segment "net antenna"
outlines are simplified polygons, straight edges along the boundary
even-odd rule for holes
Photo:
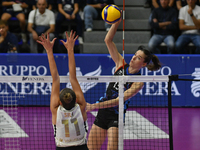
[[[125,50],[124,46],[125,48],[124,44],[125,30],[125,0],[123,0],[123,12],[122,13],[123,17],[122,15],[123,23],[123,31],[122,32],[123,36],[122,34],[123,38],[122,36],[123,44],[123,52],[122,50],[123,56],[123,76],[124,74],[124,64],[125,66],[124,62],[125,64],[124,57],[124,48]]]
[[[124,108],[123,110],[124,106],[124,90],[123,86],[125,83],[122,77],[122,80],[119,81],[119,120],[123,120]],[[124,46],[125,48],[124,44],[125,40],[124,42],[125,34],[125,0],[123,0],[123,11],[122,13],[123,17],[122,15],[123,23],[123,29],[122,34],[123,38],[122,36],[123,44],[123,52],[122,50],[123,56],[123,77],[124,75],[124,70],[125,72],[124,67],[125,63],[124,56],[124,48],[125,50]],[[119,127],[119,132],[118,130],[119,135],[120,135],[122,136],[118,136],[118,146],[119,150],[123,150],[124,149],[123,146],[123,138],[124,140],[123,134],[124,128],[123,121],[120,121],[119,124],[118,129]]]

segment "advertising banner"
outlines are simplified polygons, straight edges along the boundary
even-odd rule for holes
[[[46,54],[0,54],[0,76],[44,76],[50,76],[50,73],[47,56]],[[198,63],[200,55],[157,55],[162,63],[162,68],[157,71],[148,71],[147,68],[142,68],[141,72],[143,76],[170,75],[179,75],[179,78],[186,79],[200,79],[200,64]],[[22,95],[26,95],[25,100],[23,98],[19,98],[18,105],[49,105],[50,99],[51,83],[46,83],[42,84],[38,83],[31,84],[17,83],[0,83],[0,94],[3,95],[8,94],[10,91],[14,93]],[[77,76],[94,76],[113,75],[115,69],[115,65],[109,54],[75,54]],[[180,107],[184,106],[189,107],[196,107],[200,106],[200,82],[194,81],[172,81],[172,105],[176,107]],[[130,105],[134,106],[137,101],[137,96],[144,97],[144,99],[150,96],[152,100],[158,96],[163,97],[168,95],[167,86],[168,88],[168,83],[160,83],[152,82],[150,83],[145,83],[143,88],[131,101]],[[59,74],[62,76],[68,75],[68,59],[67,54],[55,54],[55,58]],[[94,92],[94,98],[93,102],[94,102],[104,95],[106,88],[107,84],[95,84],[95,85],[84,88],[84,93],[87,98],[87,92]],[[32,99],[46,95],[43,100],[42,97],[40,104]],[[133,55],[125,55],[125,60],[128,64]],[[98,86],[103,86],[105,90],[98,93],[95,92],[98,88]],[[69,83],[67,83],[62,86],[65,87],[69,86]],[[4,101],[0,101],[0,105],[2,105]],[[157,104],[153,104],[154,106]]]

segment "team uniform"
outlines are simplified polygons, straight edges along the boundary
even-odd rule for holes
[[[118,127],[118,117],[119,111],[118,113],[119,106],[116,106],[114,107],[102,109],[99,109],[98,113],[95,119],[94,124],[104,129],[107,129],[111,127]],[[118,92],[119,86],[118,82],[110,82],[106,92],[106,96],[105,97],[101,97],[98,101],[99,102],[108,101],[106,100],[114,99],[118,97]],[[128,70],[129,66],[127,63],[124,67],[124,75],[141,75],[141,74],[140,70],[138,73],[134,74],[132,74],[128,73]],[[122,66],[117,70],[115,71],[114,75],[119,76],[123,75],[123,66]],[[129,102],[130,104],[130,99],[129,99],[124,102],[124,116],[125,118],[125,113],[128,107]],[[124,84],[124,91],[125,91],[130,88],[133,83],[134,82],[126,82],[128,83]]]
[[[54,129],[54,134],[57,150],[61,150],[63,149],[67,150],[76,149],[77,146],[83,150],[88,150],[86,143],[87,143],[86,135],[87,133],[87,122],[84,121],[82,115],[80,108],[81,107],[77,104],[76,103],[75,107],[70,110],[67,110],[61,106],[59,106],[57,112],[57,116],[56,125],[53,125]]]

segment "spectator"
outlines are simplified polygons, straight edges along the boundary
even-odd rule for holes
[[[110,4],[114,4],[114,0],[103,0],[105,1],[99,0],[87,0],[87,4],[84,8],[84,19],[85,27],[86,31],[92,31],[93,29],[93,19],[100,19],[101,17],[101,12],[106,5]],[[105,27],[107,32],[110,29],[111,25],[106,23],[105,21]]]
[[[180,9],[181,8],[187,5],[187,0],[176,0],[176,6],[179,11]],[[199,0],[197,0],[196,3],[196,5],[200,5],[200,4]]]
[[[152,3],[152,12],[155,8],[159,8],[161,6],[160,1],[161,0],[150,0]],[[169,0],[169,4],[168,5],[169,7],[173,7],[174,3],[174,0]],[[149,17],[149,23],[151,21],[152,13],[151,13]]]
[[[152,4],[154,8],[157,8],[161,6],[160,0],[152,0]],[[169,7],[173,7],[174,5],[174,0],[169,0],[169,4],[168,5]]]
[[[169,4],[170,0],[160,0],[160,2],[161,6],[155,9],[152,14],[152,18],[150,24],[152,28],[154,33],[149,42],[148,47],[149,45],[149,50],[154,53],[161,53],[158,47],[162,42],[165,42],[167,46],[167,53],[170,54],[173,52],[175,45],[175,43],[174,34],[177,29],[178,25],[177,16],[177,11],[173,8],[169,7]]]
[[[55,33],[57,38],[59,39],[59,35],[61,27],[61,24],[65,21],[75,21],[76,23],[76,33],[79,37],[78,40],[80,44],[83,44],[82,32],[83,28],[83,23],[81,18],[79,14],[79,0],[59,0],[57,1],[58,5],[58,11],[59,11],[56,18],[56,24]]]
[[[38,0],[37,4],[37,8],[39,9],[33,10],[29,13],[28,21],[28,25],[27,30],[31,33],[29,34],[30,40],[30,47],[31,53],[38,53],[38,45],[36,41],[37,41],[39,37],[42,33],[46,36],[48,32],[49,34],[50,32],[50,40],[51,40],[55,37],[53,33],[54,33],[55,29],[55,17],[54,13],[50,10],[46,9],[47,5],[47,4],[46,0]],[[42,51],[43,53],[43,48]]]
[[[3,12],[3,13],[1,17],[2,20],[7,21],[12,17],[16,17],[19,21],[20,22],[20,26],[22,33],[21,35],[22,37],[23,42],[25,43],[27,42],[26,33],[26,26],[25,15],[23,10],[24,8],[28,8],[28,6],[26,2],[24,1],[26,0],[2,0]]]
[[[55,0],[47,0],[47,9],[52,10],[53,9],[54,1]],[[37,9],[36,6],[36,5],[38,1],[39,0],[31,0],[30,2],[30,6],[31,5],[33,10]]]
[[[6,21],[0,20],[0,53],[5,53],[10,52],[14,53],[18,52],[18,40],[16,36],[12,33],[8,31],[8,25]]]
[[[191,42],[195,45],[196,49],[195,53],[198,54],[200,54],[200,37],[199,33],[200,23],[200,6],[199,6],[195,4],[197,0],[187,0],[187,5],[181,8],[179,12],[179,27],[182,32],[180,36],[178,38],[176,42],[176,52],[179,53],[186,53],[185,46],[189,44]]]

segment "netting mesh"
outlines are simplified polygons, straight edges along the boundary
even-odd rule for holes
[[[55,144],[52,124],[51,119],[51,114],[49,106],[50,104],[51,82],[50,83],[51,77],[29,77],[26,79],[23,77],[16,77],[9,79],[9,83],[5,78],[1,79],[0,88],[0,141],[1,149],[18,150],[36,149],[38,150],[55,149]],[[124,125],[118,129],[122,130],[123,135],[111,135],[114,136],[122,137],[122,142],[123,146],[118,146],[126,150],[134,149],[139,150],[170,150],[169,134],[168,97],[167,92],[161,92],[162,90],[166,90],[167,81],[167,77],[155,77],[144,78],[140,77],[128,78],[119,78],[107,77],[103,78],[95,77],[86,77],[80,78],[80,84],[85,96],[86,101],[89,103],[95,103],[100,97],[105,96],[106,89],[109,81],[117,82],[122,79],[129,82],[139,82],[144,81],[144,87],[135,96],[130,99],[130,103],[125,115],[125,124],[122,119],[118,121]],[[98,108],[87,113],[88,121],[89,133],[98,111]],[[67,87],[71,87],[68,81],[67,76],[63,81],[61,77],[61,89]],[[101,147],[102,150],[107,149],[108,142],[107,137]],[[156,92],[152,93],[152,88],[157,88]]]

